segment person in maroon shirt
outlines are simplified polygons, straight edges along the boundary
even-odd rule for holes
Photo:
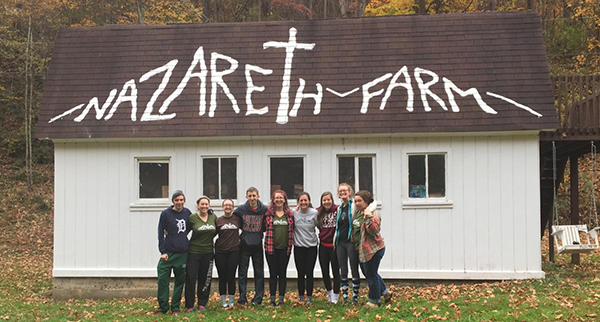
[[[337,303],[340,290],[340,269],[334,247],[334,237],[336,229],[337,210],[338,206],[334,204],[332,192],[326,191],[321,196],[321,205],[317,210],[318,212],[317,217],[319,232],[319,261],[325,286],[329,297],[329,302],[333,303]],[[330,264],[333,275],[333,289],[329,272]]]
[[[222,204],[224,215],[217,218],[216,223],[218,238],[215,244],[215,262],[219,277],[219,291],[221,298],[221,304],[223,308],[234,307],[234,299],[236,283],[235,282],[235,277],[239,262],[239,246],[240,242],[239,235],[239,231],[241,228],[241,220],[238,216],[233,216],[233,201],[230,199],[225,199]],[[227,294],[229,302],[227,304]]]

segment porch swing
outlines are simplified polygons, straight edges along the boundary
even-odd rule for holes
[[[557,210],[556,189],[556,173],[557,169],[556,164],[556,148],[554,140],[552,143],[553,163],[553,191],[554,195],[553,208],[553,214],[556,224],[552,226],[552,235],[554,239],[555,246],[557,250],[557,254],[566,253],[588,253],[600,248],[599,241],[600,228],[598,224],[598,216],[595,198],[595,187],[596,171],[595,167],[596,155],[596,147],[593,141],[591,142],[592,172],[593,175],[591,189],[592,194],[591,199],[593,212],[595,216],[596,224],[595,228],[588,230],[587,225],[559,225]],[[581,242],[583,238],[584,243]]]

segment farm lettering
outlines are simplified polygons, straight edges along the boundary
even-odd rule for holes
[[[241,112],[237,99],[231,92],[224,78],[233,73],[240,67],[239,62],[232,57],[215,52],[210,53],[209,67],[206,62],[204,49],[201,45],[196,51],[185,75],[175,90],[164,101],[157,111],[154,105],[167,86],[179,60],[175,59],[142,75],[137,83],[140,84],[162,73],[162,80],[147,103],[140,121],[161,121],[175,118],[177,113],[168,113],[169,106],[183,91],[192,78],[197,78],[200,84],[199,103],[199,116],[204,116],[207,111],[207,84],[210,80],[210,99],[208,107],[208,117],[214,117],[217,106],[217,89],[220,88],[231,103],[232,108],[237,115]],[[393,90],[399,87],[406,91],[407,97],[406,109],[410,112],[414,111],[414,91],[418,90],[425,112],[431,112],[430,99],[438,104],[444,111],[449,111],[446,102],[431,90],[431,86],[439,82],[440,77],[432,71],[417,67],[410,72],[406,65],[394,73],[388,73],[361,86],[342,93],[328,87],[324,89],[333,95],[343,98],[360,91],[362,95],[361,113],[367,114],[371,98],[383,95],[379,109],[384,110]],[[263,45],[263,50],[272,49],[285,49],[282,83],[276,120],[277,124],[287,124],[290,117],[296,117],[302,102],[307,99],[314,100],[314,115],[320,114],[323,97],[323,84],[315,83],[316,93],[305,93],[306,81],[300,77],[293,105],[290,110],[290,93],[294,54],[295,50],[313,50],[316,44],[298,43],[296,39],[297,28],[290,28],[288,42],[267,41]],[[110,120],[121,104],[128,103],[131,107],[131,121],[137,121],[138,92],[135,79],[131,79],[124,84],[120,90],[112,89],[101,107],[98,97],[91,98],[87,104],[80,104],[49,120],[49,124],[84,108],[74,121],[81,122],[93,108],[95,113],[96,120]],[[252,99],[252,93],[265,91],[265,87],[255,85],[252,74],[273,75],[273,70],[250,64],[245,64],[246,93],[245,98],[246,109],[245,116],[266,114],[269,110],[268,105],[255,109]],[[450,80],[443,76],[442,80],[451,111],[460,113],[460,109],[455,100],[455,94],[465,97],[472,96],[483,112],[490,114],[498,113],[486,103],[476,88],[462,90]],[[505,101],[539,117],[543,116],[529,107],[496,93],[486,92],[488,96]],[[229,66],[222,70],[217,70],[218,61],[226,62]],[[376,91],[370,91],[379,83],[388,85]],[[416,83],[416,89],[412,85],[411,73]]]

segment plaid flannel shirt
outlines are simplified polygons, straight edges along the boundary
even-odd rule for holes
[[[265,252],[270,255],[273,255],[275,251],[275,245],[274,247],[275,240],[274,227],[273,222],[275,218],[275,214],[271,213],[268,210],[265,215],[264,228],[265,233],[264,246]],[[287,255],[291,255],[294,238],[293,239],[294,225],[294,220],[293,215],[291,211],[285,214],[287,215],[288,227],[288,238]]]
[[[376,252],[384,248],[385,246],[383,239],[380,233],[381,218],[378,211],[376,210],[372,211],[373,216],[369,218],[365,218],[360,228],[360,240],[361,240],[359,248],[359,260],[361,263],[365,263],[369,261],[373,256]]]

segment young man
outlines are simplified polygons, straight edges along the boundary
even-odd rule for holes
[[[252,305],[261,305],[264,293],[264,265],[262,239],[263,239],[263,222],[267,208],[260,200],[258,189],[254,187],[249,187],[246,192],[246,196],[247,202],[243,205],[239,206],[234,212],[235,215],[241,218],[242,226],[242,232],[240,236],[240,245],[239,280],[239,298],[238,303],[244,305],[248,302],[246,297],[247,283],[247,277],[250,258],[252,258],[256,293],[252,301]]]
[[[179,313],[182,292],[186,278],[185,269],[189,244],[187,236],[188,230],[188,222],[191,211],[184,207],[185,197],[181,190],[176,190],[172,196],[173,205],[162,211],[160,217],[158,225],[158,244],[161,255],[157,266],[158,284],[158,290],[157,295],[159,307],[154,315],[164,314],[169,311],[169,287],[171,272],[172,270],[175,276],[174,285],[174,290],[172,296],[170,310],[175,315]]]

